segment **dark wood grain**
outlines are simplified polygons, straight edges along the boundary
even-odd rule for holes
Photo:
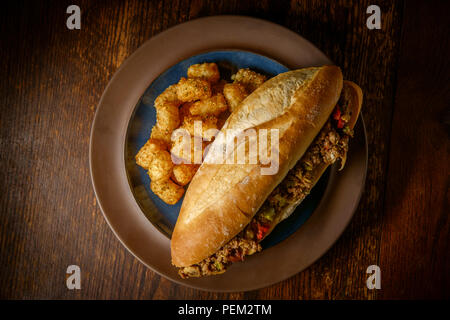
[[[433,8],[420,1],[413,1],[405,8],[404,27],[402,39],[398,72],[398,85],[395,101],[388,172],[386,184],[386,195],[380,253],[380,267],[386,272],[383,281],[385,286],[381,293],[381,298],[416,298],[425,299],[449,297],[450,284],[449,271],[450,189],[450,161],[449,122],[448,124],[450,94],[450,59],[442,59],[442,53],[450,53],[450,42],[448,36],[450,29],[448,24],[443,27],[449,7],[442,2],[436,3]]]
[[[0,204],[0,298],[117,299],[353,299],[448,297],[449,181],[448,74],[448,26],[445,20],[450,5],[395,1],[376,1],[382,10],[382,30],[366,29],[366,9],[371,1],[214,1],[175,1],[78,1],[82,11],[82,30],[69,31],[65,26],[69,1],[11,3],[1,11],[0,62],[3,77],[0,83],[0,164],[1,193]],[[367,128],[369,149],[369,167],[364,194],[353,220],[337,243],[318,261],[308,269],[285,281],[267,288],[244,293],[209,293],[176,285],[145,268],[116,239],[103,218],[91,187],[88,159],[90,127],[102,92],[122,62],[150,37],[176,24],[200,17],[219,14],[233,14],[254,16],[281,24],[309,39],[343,69],[345,77],[360,84],[365,94],[363,114]],[[66,267],[75,263],[82,268],[82,290],[69,291],[65,285]],[[381,265],[383,290],[368,290],[366,286],[366,268],[373,264]]]

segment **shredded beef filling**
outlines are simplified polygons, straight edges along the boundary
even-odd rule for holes
[[[195,277],[218,274],[225,272],[227,267],[234,262],[243,260],[245,256],[261,251],[261,247],[259,243],[271,229],[277,215],[281,214],[287,205],[301,201],[308,195],[314,185],[314,171],[323,164],[330,165],[340,159],[342,168],[345,162],[348,146],[349,137],[354,134],[347,124],[349,118],[346,113],[347,109],[337,106],[332,115],[301,159],[297,163],[288,173],[286,177],[273,191],[245,229],[226,244],[214,254],[197,264],[179,269],[179,273],[182,278]],[[340,113],[336,116],[338,110]]]
[[[179,269],[179,273],[182,278],[195,277],[218,274],[225,272],[227,267],[233,262],[242,261],[244,256],[253,254],[253,253],[261,251],[261,245],[255,241],[236,236],[214,254],[197,264]]]

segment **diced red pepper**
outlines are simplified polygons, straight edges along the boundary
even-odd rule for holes
[[[240,250],[236,250],[233,255],[232,254],[229,258],[230,261],[234,262],[243,261],[243,256],[241,251]]]
[[[260,240],[261,240],[270,228],[270,226],[268,225],[260,224],[258,221],[257,226],[257,239]]]
[[[341,112],[339,106],[336,106],[336,108],[333,114],[333,119],[337,121],[337,126],[340,130],[341,129],[344,127],[344,122],[341,117]]]

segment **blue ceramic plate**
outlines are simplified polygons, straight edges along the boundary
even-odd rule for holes
[[[137,202],[146,216],[161,232],[170,237],[178,216],[183,198],[175,205],[167,205],[150,190],[150,180],[146,171],[136,164],[134,158],[137,153],[150,137],[150,132],[156,121],[156,112],[153,106],[155,98],[169,86],[178,82],[181,77],[186,77],[188,67],[193,64],[207,62],[214,62],[218,64],[222,79],[229,81],[232,74],[241,68],[248,68],[271,77],[290,70],[278,62],[264,56],[246,51],[231,50],[227,51],[214,51],[196,55],[180,62],[168,69],[155,79],[147,89],[136,106],[134,113],[131,118],[127,133],[125,149],[127,174],[131,188]],[[285,239],[297,230],[311,215],[319,203],[325,191],[329,176],[328,170],[319,181],[310,194],[288,219],[279,224],[269,236],[262,243],[263,247],[272,246]]]

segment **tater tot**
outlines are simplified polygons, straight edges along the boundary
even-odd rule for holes
[[[248,95],[247,91],[243,85],[239,83],[234,83],[230,84],[226,84],[224,87],[223,93],[229,107],[229,112],[233,112],[236,108]]]
[[[152,180],[150,184],[150,187],[153,192],[166,203],[172,205],[176,204],[180,200],[184,193],[185,189],[175,183],[169,179],[161,180],[156,181]]]
[[[202,138],[209,140],[215,135],[217,128],[218,130],[217,124],[218,120],[217,117],[211,116],[204,116],[204,117],[193,115],[189,115],[183,118],[183,122],[181,127],[187,130],[192,136],[196,136],[200,137],[200,133]],[[195,123],[198,122],[197,128],[200,130],[201,129],[201,133],[195,131]],[[201,123],[201,127],[200,126]]]
[[[139,151],[135,158],[138,165],[147,170],[148,170],[154,157],[154,156],[158,151],[165,150],[167,147],[166,143],[160,140],[150,138],[145,144]]]
[[[206,80],[212,83],[215,83],[219,81],[220,77],[220,75],[218,67],[216,63],[202,63],[200,64],[195,64],[190,66],[187,71],[187,74],[189,78],[198,78]]]
[[[219,116],[223,112],[229,108],[223,94],[219,93],[209,98],[204,100],[200,100],[194,103],[190,108],[190,113],[193,115],[197,115],[204,116],[208,115]]]
[[[199,165],[191,164],[182,164],[174,166],[172,176],[173,181],[178,184],[178,185],[183,186],[187,185],[192,179],[199,167]]]
[[[252,92],[266,81],[267,77],[263,75],[253,71],[249,69],[239,69],[237,73],[235,75],[231,76],[235,83],[242,83],[250,94]]]
[[[165,131],[170,133],[179,126],[180,122],[179,110],[177,105],[172,103],[165,103],[156,108],[157,116],[157,123],[158,127]]]
[[[156,124],[152,129],[151,134],[151,138],[163,141],[167,144],[170,145],[171,143],[171,133],[162,129]]]
[[[205,144],[200,137],[194,138],[193,136],[189,137],[178,136],[173,142],[172,147],[170,150],[171,154],[175,157],[182,160],[181,163],[190,164],[200,164],[202,161]]]
[[[177,84],[173,84],[163,91],[155,100],[154,104],[155,108],[157,108],[166,103],[172,103],[178,106],[182,103],[181,102],[178,98],[177,93]]]
[[[169,178],[172,172],[172,169],[174,165],[172,161],[171,156],[169,152],[164,150],[160,150],[154,154],[153,158],[149,166],[148,170],[148,174],[151,180],[159,180]]]
[[[203,99],[208,99],[211,95],[211,84],[207,81],[202,79],[194,78],[181,78],[177,86],[177,93],[178,99],[184,102],[188,102]]]

